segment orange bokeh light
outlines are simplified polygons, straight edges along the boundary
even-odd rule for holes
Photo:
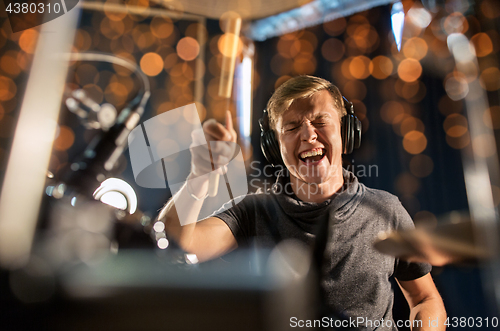
[[[383,104],[380,110],[380,114],[383,121],[389,124],[393,124],[395,121],[395,119],[399,117],[405,113],[405,110],[403,106],[400,102],[391,100]]]
[[[406,82],[413,82],[415,81],[421,76],[422,72],[422,67],[419,61],[412,59],[409,58],[402,61],[401,62],[398,67],[398,74],[401,79]]]
[[[343,56],[345,52],[345,47],[343,43],[338,39],[334,38],[330,38],[325,41],[322,45],[321,50],[322,56],[327,60],[331,62],[335,62],[340,60]]]
[[[21,71],[21,69],[17,62],[17,52],[15,51],[7,51],[0,59],[0,67],[4,72],[13,77],[16,77]]]
[[[422,132],[414,130],[405,134],[404,138],[403,139],[403,146],[406,151],[411,154],[418,154],[424,151],[427,145],[427,138]]]
[[[369,68],[370,62],[371,62],[369,58],[365,56],[357,56],[353,58],[352,59],[349,65],[349,69],[350,73],[354,78],[359,79],[363,79],[367,78],[370,74]]]
[[[242,53],[241,52],[243,47],[243,44],[239,36],[231,33],[226,33],[219,38],[218,43],[218,49],[219,51],[223,56],[230,57],[232,56],[233,48],[236,43],[236,56],[237,56]]]
[[[162,72],[163,68],[164,68],[164,64],[163,60],[160,55],[156,53],[151,52],[149,53],[144,54],[140,61],[140,65],[141,69],[146,75],[151,76],[155,76]]]
[[[198,41],[191,37],[185,37],[180,40],[179,41],[176,47],[177,53],[179,57],[185,61],[190,61],[195,59],[198,55],[200,51],[200,47]]]
[[[58,150],[59,151],[65,151],[70,148],[73,144],[74,142],[75,136],[72,129],[64,125],[59,127],[59,133],[58,137],[54,140],[54,149]]]
[[[491,67],[486,69],[481,73],[480,78],[480,82],[483,87],[484,88],[488,91],[496,91],[500,89],[500,70],[496,67]]]
[[[425,40],[421,38],[417,37],[414,37],[409,39],[404,43],[403,50],[404,55],[408,58],[413,58],[411,59],[419,60],[425,57],[427,53],[428,49],[428,46]]]
[[[471,43],[475,46],[476,55],[479,57],[483,57],[489,55],[493,50],[493,45],[491,40],[489,36],[485,33],[476,33],[471,39]]]
[[[24,31],[23,31],[19,39],[19,45],[21,49],[25,52],[29,54],[33,54],[35,50],[35,48],[39,33],[35,30],[33,29],[29,29]]]
[[[0,101],[6,101],[11,99],[16,95],[17,91],[17,87],[13,80],[9,78],[4,76],[0,76]]]
[[[151,33],[158,38],[163,39],[167,38],[171,35],[174,30],[174,26],[171,19],[167,17],[154,17],[151,22],[150,26],[151,28]]]
[[[332,36],[337,36],[344,32],[345,29],[347,24],[345,17],[341,17],[333,21],[327,22],[323,24],[323,28],[328,35]]]
[[[394,67],[392,62],[391,59],[385,56],[377,56],[370,62],[369,67],[369,71],[371,75],[377,79],[381,80],[386,78],[391,75]]]

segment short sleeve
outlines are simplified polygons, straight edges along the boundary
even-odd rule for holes
[[[432,270],[432,266],[427,263],[417,263],[404,261],[396,258],[395,265],[394,277],[402,281],[407,281],[416,279],[421,277],[427,274]],[[395,225],[396,230],[404,230],[413,229],[414,225],[413,221],[408,213],[399,200],[395,197],[394,217]]]
[[[250,234],[251,225],[250,223],[252,218],[248,216],[248,211],[252,210],[249,205],[251,202],[250,195],[248,195],[242,199],[235,198],[236,201],[241,200],[237,204],[233,204],[233,200],[226,203],[210,217],[217,217],[226,223],[234,236],[239,246],[244,246],[248,245],[248,238]]]

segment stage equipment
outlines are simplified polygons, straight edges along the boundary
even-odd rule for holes
[[[105,126],[101,125],[102,130],[89,144],[78,160],[72,163],[67,171],[61,178],[61,184],[64,184],[66,190],[72,191],[73,190],[86,196],[90,197],[103,180],[107,178],[114,168],[118,159],[126,148],[128,135],[138,124],[150,95],[150,88],[148,79],[136,64],[129,61],[112,55],[96,53],[73,53],[67,55],[67,59],[73,61],[98,61],[112,63],[127,68],[140,78],[141,88],[133,99],[122,109],[113,125],[106,130]],[[83,96],[77,97],[81,92],[77,91],[72,93],[67,100],[66,104],[70,104],[75,111],[81,105],[87,103],[100,112],[104,106],[100,107],[100,111],[97,108],[98,105],[94,104]],[[111,124],[106,120],[106,126]]]
[[[456,212],[453,212],[440,218],[436,224],[425,223],[415,229],[389,232],[380,234],[378,239],[374,243],[374,247],[381,252],[405,260],[412,262],[426,262],[436,266],[442,266],[450,264],[477,264],[494,258],[498,252],[488,251],[484,244],[476,242],[474,234],[474,228],[472,223],[468,214]]]
[[[52,145],[56,131],[60,108],[61,99],[63,94],[68,67],[68,60],[57,58],[54,54],[63,54],[70,51],[74,40],[75,31],[79,15],[79,9],[77,5],[74,9],[54,20],[44,23],[41,27],[24,97],[22,103],[4,179],[0,201],[0,265],[6,268],[13,269],[23,266],[28,262],[42,199]]]

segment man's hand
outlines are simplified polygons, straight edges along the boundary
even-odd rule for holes
[[[203,125],[203,129],[192,133],[193,142],[190,148],[192,156],[191,172],[194,177],[198,177],[219,169],[219,173],[222,173],[224,166],[228,164],[234,156],[237,136],[233,126],[231,115],[230,111],[226,111],[226,127],[212,119],[207,120]]]

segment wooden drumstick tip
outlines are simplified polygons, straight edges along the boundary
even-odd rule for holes
[[[219,183],[219,179],[220,175],[217,173],[211,173],[209,177],[208,196],[210,197],[214,197],[217,195]]]

